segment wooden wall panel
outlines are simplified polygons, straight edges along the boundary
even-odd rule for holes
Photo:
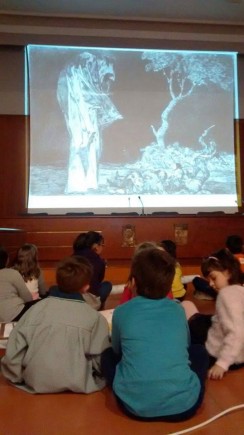
[[[12,261],[13,261],[16,254],[17,249],[24,243],[26,239],[26,235],[25,231],[12,228],[13,229],[4,228],[0,228],[0,245],[7,249],[9,255],[10,265]]]
[[[74,239],[81,231],[94,230],[102,231],[105,239],[104,256],[109,260],[115,261],[116,260],[122,261],[130,259],[133,252],[133,248],[126,248],[122,247],[122,226],[128,224],[135,226],[137,244],[146,240],[154,240],[159,241],[166,238],[173,239],[176,237],[174,233],[175,225],[188,225],[188,237],[187,244],[182,246],[178,246],[178,255],[183,263],[193,263],[199,261],[202,257],[223,246],[228,235],[236,233],[241,234],[244,238],[244,220],[242,215],[204,216],[192,216],[180,215],[172,217],[153,217],[149,216],[141,217],[105,217],[71,218],[63,216],[0,218],[0,226],[11,228],[14,227],[24,230],[27,242],[36,243],[39,248],[40,256],[41,261],[56,261],[72,252],[72,244]]]
[[[28,172],[28,167],[27,163],[28,155],[27,151],[28,129],[28,117],[18,115],[0,115],[0,178],[1,182],[0,199],[0,216],[16,216],[26,211],[27,176]]]

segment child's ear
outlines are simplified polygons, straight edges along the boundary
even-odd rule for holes
[[[137,289],[136,284],[134,277],[132,277],[131,280],[131,288],[135,293]]]
[[[80,293],[85,293],[89,290],[90,286],[90,284],[88,284],[84,285],[80,290]]]
[[[137,294],[137,289],[135,280],[132,276],[131,281],[131,289],[133,296],[136,296]]]
[[[98,245],[95,243],[94,243],[91,248],[92,250],[93,251],[97,253],[98,251]]]

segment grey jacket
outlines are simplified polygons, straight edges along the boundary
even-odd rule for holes
[[[34,305],[19,321],[10,334],[5,355],[2,359],[2,373],[8,380],[27,391],[35,393],[52,393],[70,390],[77,393],[89,393],[100,390],[105,386],[105,382],[100,373],[100,359],[102,351],[110,346],[108,325],[104,317],[85,302],[73,299],[64,299],[56,297],[49,297]]]
[[[9,268],[0,269],[0,322],[10,322],[21,312],[24,307],[25,302],[32,301],[32,296],[19,272],[13,269]]]

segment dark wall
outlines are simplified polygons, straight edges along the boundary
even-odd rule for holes
[[[22,115],[0,115],[0,142],[1,170],[0,175],[1,179],[0,202],[0,216],[7,216],[14,217],[24,213],[26,209],[25,207],[27,194],[28,160],[27,144],[28,138],[28,125],[27,127],[28,118]]]

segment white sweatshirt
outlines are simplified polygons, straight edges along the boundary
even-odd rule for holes
[[[217,364],[227,371],[230,365],[240,363],[244,363],[244,287],[240,285],[230,285],[220,290],[216,302],[216,312],[212,319],[212,325],[209,330],[206,344],[206,348],[209,353],[217,359],[216,364]]]

